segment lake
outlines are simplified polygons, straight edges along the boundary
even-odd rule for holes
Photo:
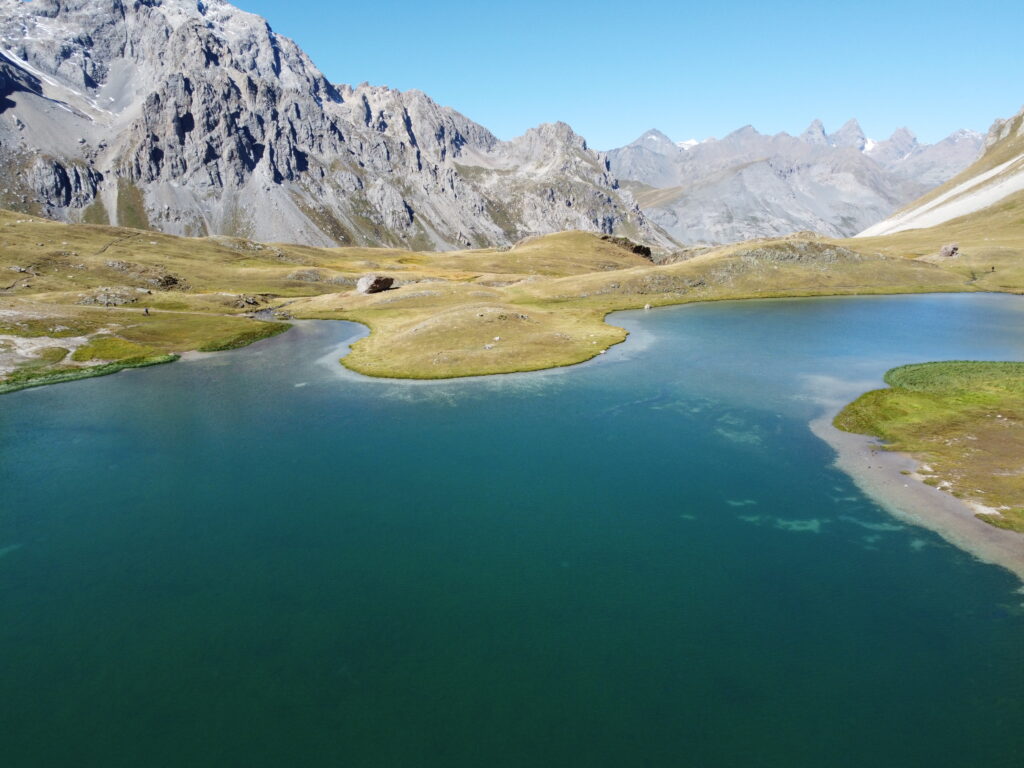
[[[14,393],[0,399],[0,760],[3,766],[542,766],[1019,767],[1024,764],[1024,597],[1011,573],[977,562],[935,535],[892,518],[831,465],[834,455],[807,427],[825,408],[877,386],[888,367],[930,359],[1024,359],[1024,298],[978,294],[715,303],[612,315],[632,337],[589,364],[548,372],[443,382],[393,382],[362,378],[336,365],[344,344],[364,331],[349,323],[311,322],[249,348],[112,376]]]

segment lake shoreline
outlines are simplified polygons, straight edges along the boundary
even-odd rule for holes
[[[832,425],[838,409],[828,412],[810,422],[810,430],[836,452],[835,466],[847,474],[863,492],[899,520],[931,530],[956,547],[970,554],[980,561],[1002,567],[1024,582],[1024,538],[1021,534],[995,527],[977,518],[978,509],[971,503],[924,483],[918,472],[921,463],[911,455],[886,450],[882,442],[870,436],[845,432]]]

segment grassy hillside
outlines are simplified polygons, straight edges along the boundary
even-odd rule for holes
[[[714,250],[684,262],[659,266],[637,256],[637,264],[608,264],[596,249],[599,239],[583,232],[552,236],[559,248],[568,248],[574,254],[571,274],[549,269],[548,237],[530,243],[529,258],[521,259],[514,248],[505,258],[489,262],[483,275],[460,270],[457,278],[404,286],[398,290],[364,297],[348,293],[322,294],[288,304],[295,316],[354,320],[370,326],[372,334],[355,345],[343,364],[368,375],[416,378],[438,378],[529,370],[572,364],[587,360],[625,338],[625,332],[603,321],[609,311],[700,301],[737,298],[971,290],[963,276],[929,263],[858,252],[824,240],[795,239],[759,242]],[[584,273],[576,269],[583,258],[591,262],[592,270]]]
[[[316,248],[224,238],[180,238],[147,231],[98,225],[64,224],[0,210],[0,332],[0,377],[8,378],[29,368],[38,373],[114,363],[112,341],[86,357],[77,350],[105,337],[143,346],[157,356],[236,347],[281,330],[249,316],[257,310],[273,310],[299,318],[349,319],[366,324],[373,332],[355,346],[343,364],[366,374],[393,377],[436,378],[531,370],[582,362],[623,340],[626,332],[603,321],[609,311],[699,301],[763,297],[1024,289],[1024,196],[1017,196],[994,208],[936,228],[871,239],[833,240],[807,235],[762,240],[696,251],[694,257],[658,265],[623,243],[580,231],[530,238],[512,248],[436,253],[384,248]],[[370,272],[394,277],[395,289],[367,296],[354,291],[355,280]],[[955,259],[940,259],[938,249],[950,240],[960,241],[961,255]]]
[[[887,372],[885,379],[890,388],[866,393],[845,408],[835,419],[836,426],[847,431],[876,436],[888,442],[890,449],[910,453],[921,459],[923,480],[965,499],[975,501],[994,511],[977,517],[996,526],[1024,532],[1024,363],[988,362],[944,362],[904,366]]]
[[[997,204],[976,213],[952,220],[934,228],[909,230],[881,237],[859,238],[853,242],[860,247],[896,257],[916,259],[939,265],[964,277],[974,289],[1019,293],[1024,291],[1024,191],[1005,198]],[[955,259],[943,259],[937,254],[943,243],[957,243],[961,250]]]

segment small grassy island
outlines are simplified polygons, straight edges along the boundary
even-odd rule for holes
[[[886,441],[888,449],[911,454],[921,462],[919,473],[923,481],[976,505],[978,519],[999,527],[1024,533],[1024,363],[955,361],[908,365],[890,370],[884,378],[889,388],[868,392],[842,410],[835,419],[835,426],[845,431],[873,436]]]

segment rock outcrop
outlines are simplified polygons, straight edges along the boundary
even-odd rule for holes
[[[671,245],[611,174],[607,160],[564,124],[543,125],[505,143],[481,126],[417,91],[401,92],[384,87],[336,85],[328,81],[294,42],[274,33],[266,21],[220,0],[0,0],[0,205],[65,219],[155,228],[172,234],[237,236],[323,245],[384,245],[443,249],[510,244],[526,236],[574,228],[621,235],[658,245]]]
[[[394,283],[394,279],[390,277],[379,275],[367,275],[358,279],[356,283],[356,291],[362,294],[370,294],[382,292],[391,288]]]

